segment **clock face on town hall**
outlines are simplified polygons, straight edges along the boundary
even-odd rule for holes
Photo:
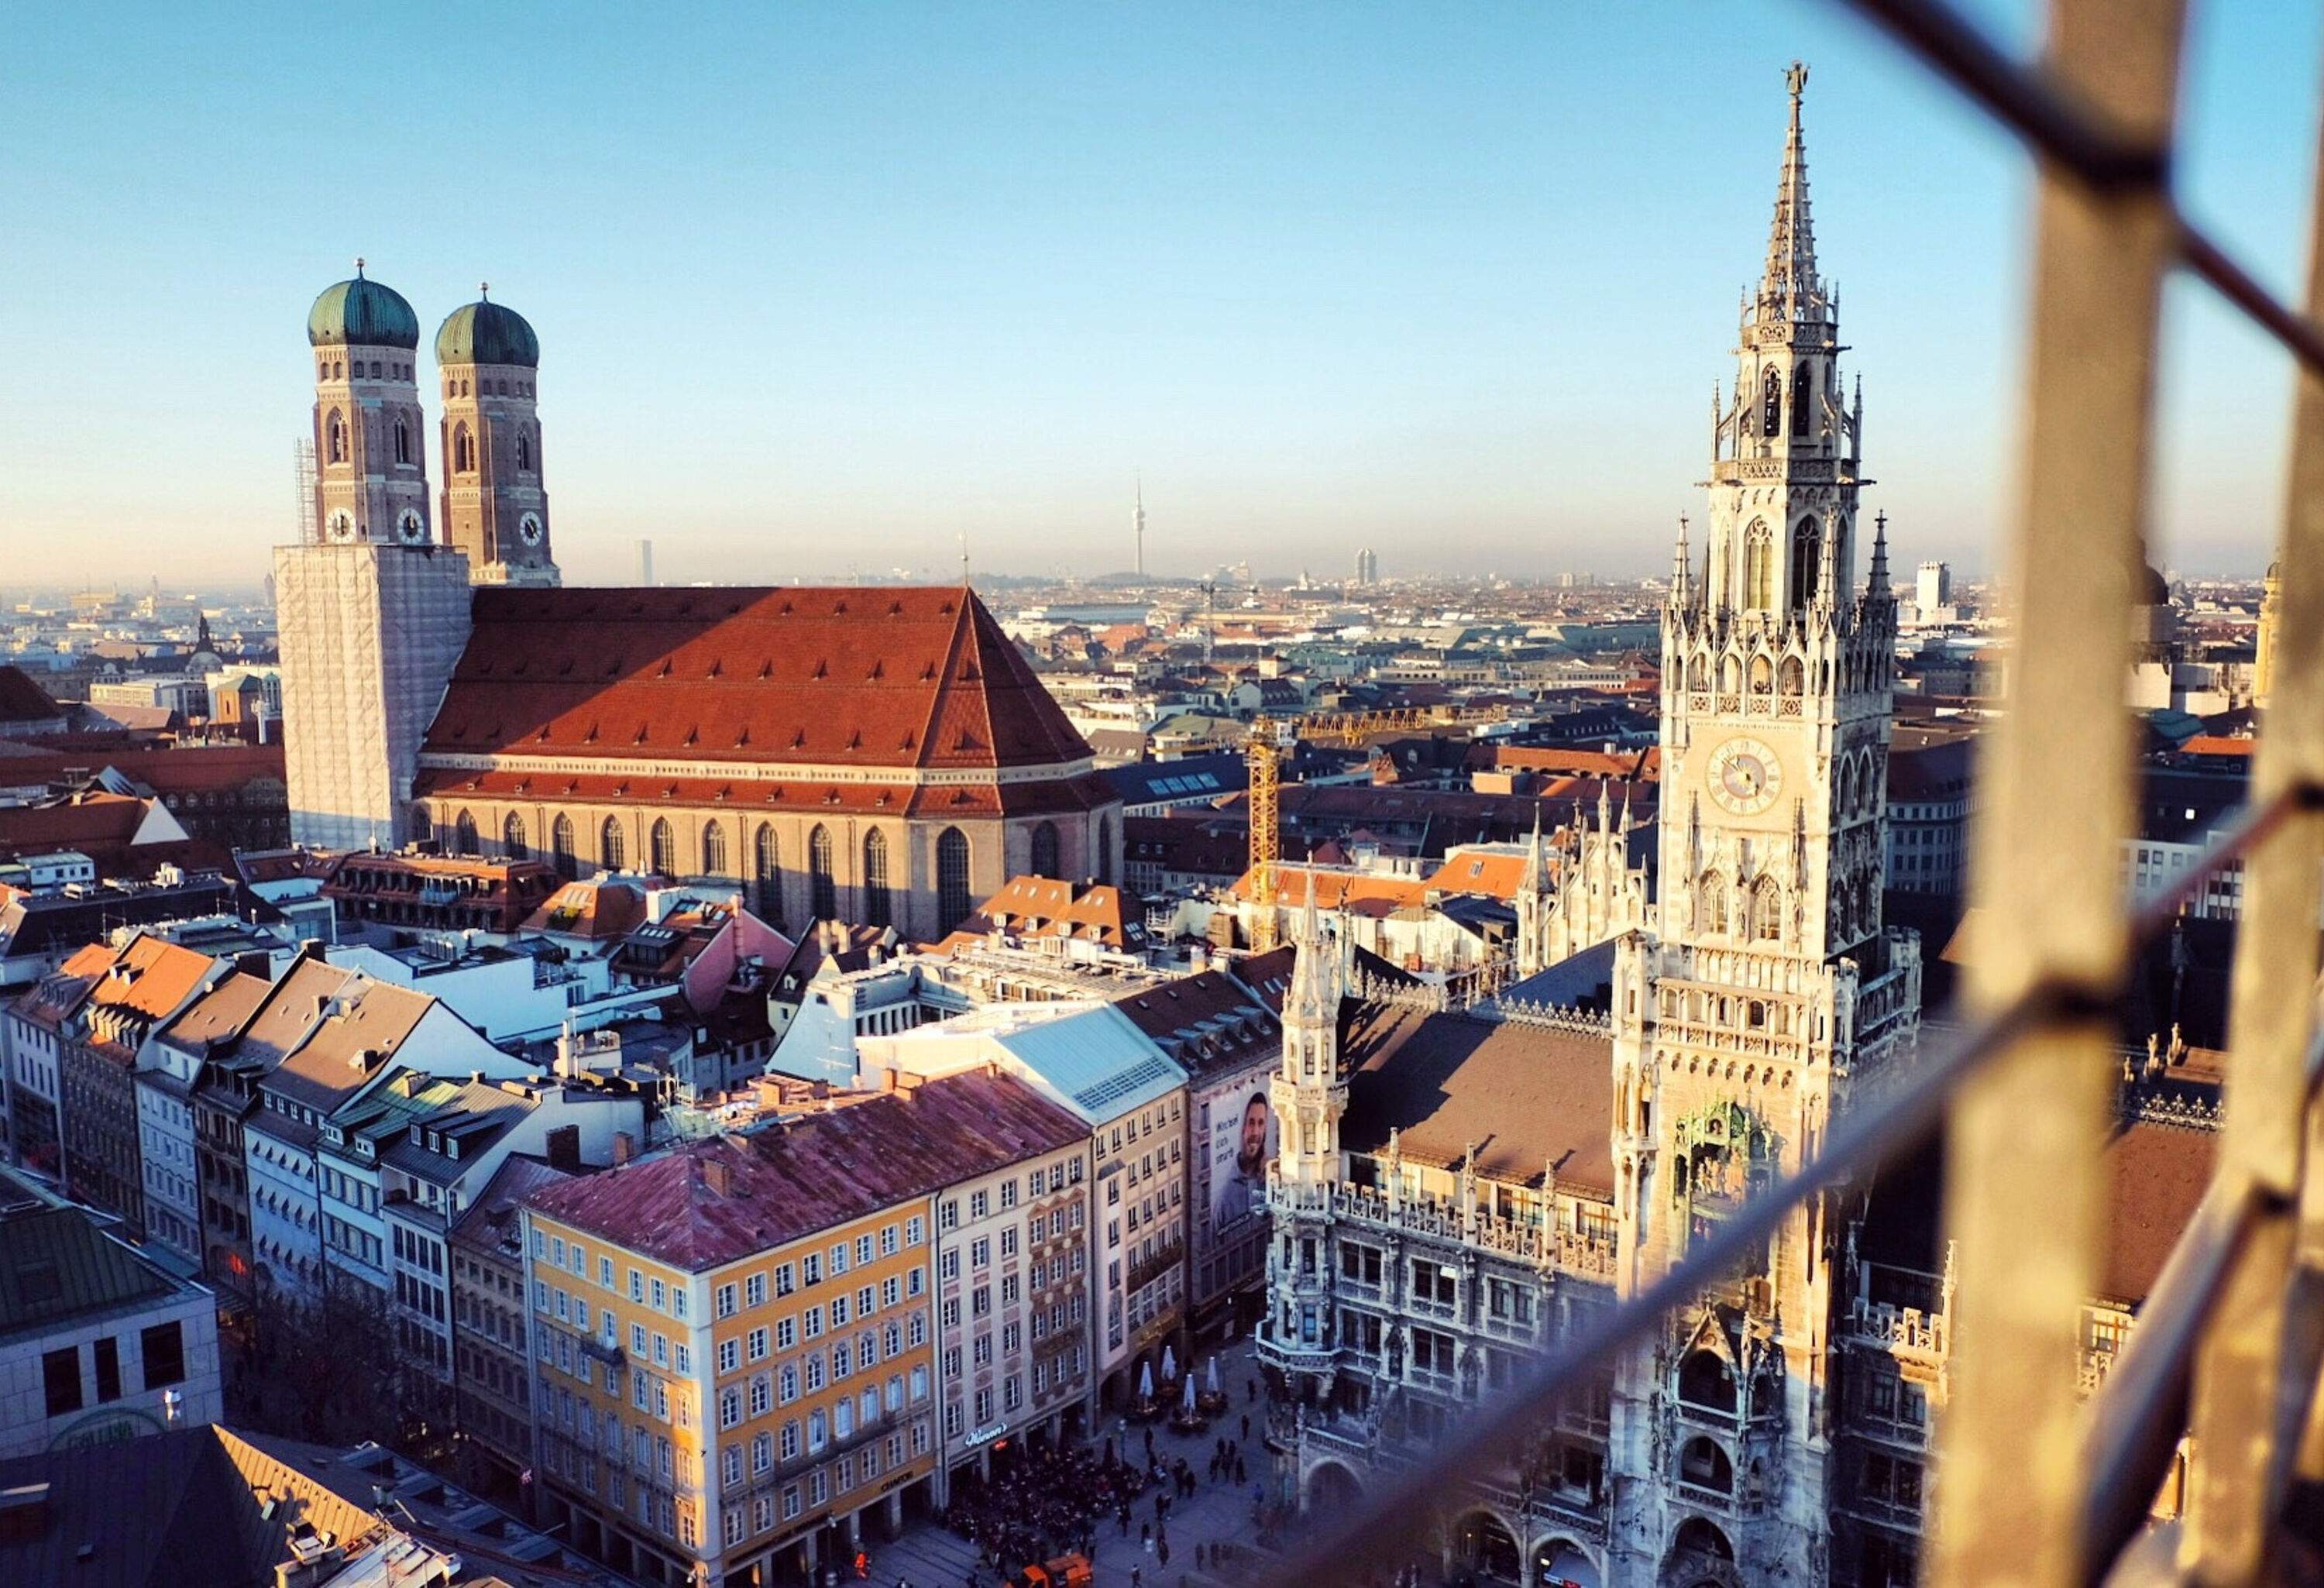
[[[1738,735],[1723,740],[1712,751],[1708,768],[1708,793],[1719,807],[1735,816],[1754,816],[1767,810],[1780,793],[1783,780],[1781,763],[1776,752],[1757,739]]]

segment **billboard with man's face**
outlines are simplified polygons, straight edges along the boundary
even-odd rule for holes
[[[1265,1210],[1267,1170],[1277,1147],[1277,1124],[1263,1085],[1238,1096],[1231,1094],[1213,1103],[1210,1122],[1211,1224],[1213,1236]]]

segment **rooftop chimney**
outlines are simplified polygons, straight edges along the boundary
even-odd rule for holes
[[[579,1128],[577,1124],[567,1124],[549,1131],[545,1138],[545,1153],[548,1163],[553,1168],[576,1174],[582,1169]]]
[[[701,1161],[706,1186],[714,1194],[721,1197],[732,1197],[734,1194],[732,1163],[721,1156],[706,1156]]]
[[[632,1132],[621,1131],[614,1134],[613,1140],[613,1161],[615,1166],[621,1166],[632,1160],[637,1155],[637,1140]]]

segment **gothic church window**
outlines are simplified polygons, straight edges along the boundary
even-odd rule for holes
[[[507,858],[513,861],[521,861],[529,858],[526,825],[521,815],[511,813],[504,821],[503,833],[503,849]]]
[[[412,806],[410,814],[410,839],[416,843],[428,841],[432,836],[432,818],[429,808],[424,803]]]
[[[701,871],[705,876],[717,877],[726,874],[728,861],[725,836],[722,826],[715,820],[705,826],[701,844]]]
[[[658,818],[650,832],[650,866],[652,871],[665,876],[676,875],[674,833],[667,818]]]
[[[755,837],[753,861],[757,913],[770,921],[779,920],[780,913],[779,885],[779,855],[778,836],[772,823],[761,823]]]
[[[456,821],[451,852],[456,855],[470,856],[480,854],[478,829],[473,814],[463,808]]]
[[[398,417],[394,429],[394,441],[395,459],[398,464],[408,465],[412,461],[409,424],[406,420]]]
[[[327,421],[327,461],[335,464],[347,462],[348,453],[346,424],[339,411],[334,409],[328,416]]]
[[[874,827],[866,834],[863,845],[864,914],[867,924],[876,927],[887,927],[892,923],[892,900],[890,882],[889,845],[885,833]]]
[[[818,824],[810,833],[807,845],[810,890],[810,913],[817,920],[835,919],[838,915],[833,841],[827,828]]]
[[[531,466],[530,442],[527,433],[520,429],[516,441],[516,460],[519,470],[530,470]]]
[[[946,827],[938,836],[936,846],[936,871],[939,931],[948,933],[970,912],[973,901],[970,897],[970,846],[966,836],[957,827]]]
[[[1698,922],[1701,932],[1723,935],[1728,929],[1728,891],[1723,879],[1714,871],[1704,872],[1700,880],[1698,894]]]
[[[569,880],[578,876],[576,840],[575,827],[569,817],[560,813],[554,821],[551,835],[552,863],[558,874]]]
[[[456,426],[453,440],[453,470],[462,473],[473,472],[475,467],[475,447],[474,439],[465,423]]]
[[[1777,438],[1782,432],[1783,381],[1780,372],[1771,367],[1766,374],[1763,384],[1762,435],[1767,438]]]
[[[1059,840],[1057,830],[1054,823],[1043,820],[1034,827],[1031,836],[1029,869],[1035,875],[1053,879],[1060,879]]]
[[[1807,439],[1811,434],[1811,376],[1809,365],[1803,362],[1795,369],[1792,395],[1792,434],[1794,439]]]
[[[619,818],[608,816],[602,824],[600,836],[600,865],[606,871],[618,871],[623,868],[625,862],[625,843]]]

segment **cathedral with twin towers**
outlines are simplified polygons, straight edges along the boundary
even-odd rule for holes
[[[432,844],[448,854],[548,862],[570,879],[629,872],[730,892],[776,924],[840,919],[936,940],[1015,874],[1119,880],[1121,801],[1096,771],[1093,754],[971,588],[959,586],[565,587],[554,556],[539,402],[540,342],[527,319],[485,293],[446,317],[433,341],[441,488],[431,492],[417,314],[358,261],[356,274],[321,291],[306,321],[313,382],[314,493],[300,538],[274,554],[291,826],[297,843],[333,850]]]

